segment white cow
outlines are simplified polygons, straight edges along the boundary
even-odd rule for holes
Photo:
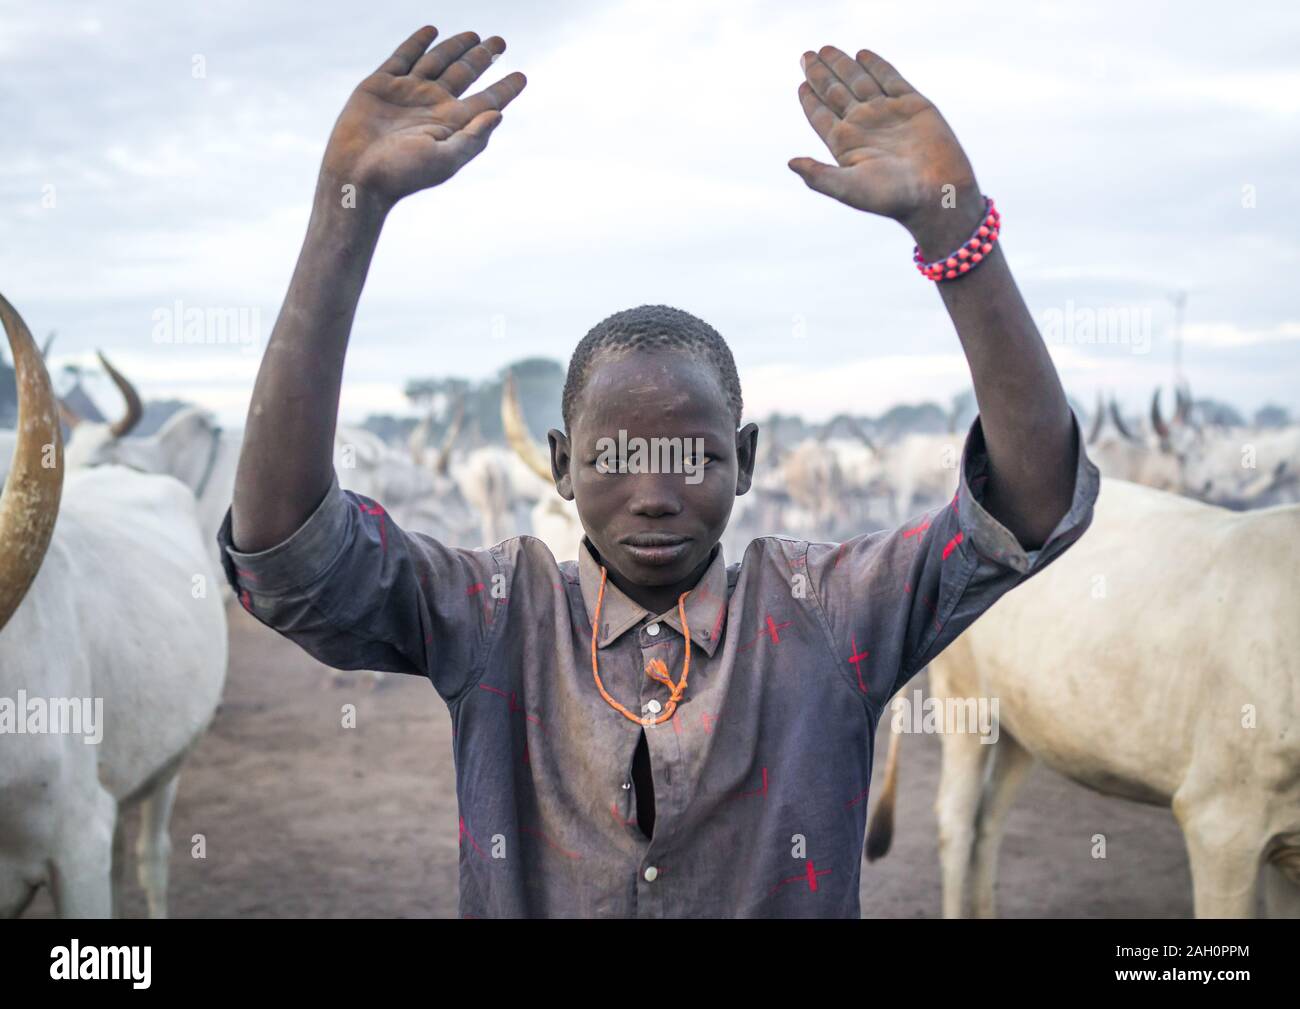
[[[152,916],[165,917],[170,815],[181,765],[215,713],[227,669],[226,615],[189,491],[171,477],[145,475],[113,465],[64,475],[55,402],[49,381],[24,323],[1,297],[0,314],[10,338],[19,379],[20,436],[0,505],[0,725],[13,720],[0,735],[0,915],[19,914],[42,883],[51,885],[57,912],[64,917],[107,917],[120,903],[126,853],[121,815],[135,805],[142,807],[138,870]],[[90,715],[79,732],[33,731],[39,712]],[[29,731],[15,732],[20,719]]]
[[[885,446],[882,466],[885,482],[892,492],[893,507],[890,519],[891,525],[899,525],[911,516],[942,504],[951,499],[958,485],[960,462],[965,436],[953,433],[937,434],[912,433]]]
[[[1178,395],[1179,408],[1168,425],[1163,421],[1159,409],[1159,389],[1152,400],[1151,425],[1134,426],[1125,420],[1113,396],[1107,407],[1099,395],[1086,450],[1103,476],[1138,483],[1148,487],[1178,493],[1187,493],[1185,470],[1189,460],[1199,452],[1200,430],[1189,423],[1190,396]]]
[[[221,427],[210,412],[194,405],[177,411],[150,437],[126,437],[142,415],[140,398],[133,385],[100,354],[101,363],[122,394],[127,407],[122,418],[111,424],[82,421],[70,416],[73,427],[65,461],[70,471],[114,462],[144,472],[169,474],[188,486],[196,499],[203,539],[219,572],[221,560],[215,538],[232,499],[244,429]],[[446,463],[438,463],[432,472],[391,449],[378,436],[362,428],[341,425],[336,429],[334,459],[341,486],[378,500],[404,526],[458,544],[469,538],[474,519],[452,480],[439,475]],[[230,592],[223,579],[222,592]]]
[[[339,425],[336,430],[334,460],[340,486],[375,500],[406,530],[421,532],[450,545],[477,545],[478,520],[472,505],[462,494],[456,480],[446,474],[445,454],[431,465],[418,464],[410,455],[392,448],[374,433],[359,427]]]
[[[220,557],[215,538],[230,502],[242,440],[242,429],[223,428],[209,411],[191,405],[172,414],[155,434],[145,437],[125,437],[133,425],[129,405],[127,415],[115,424],[79,421],[73,426],[65,461],[69,471],[115,463],[143,472],[170,475],[186,485],[194,496],[203,540],[215,567],[219,570]],[[118,380],[122,377],[115,372],[109,372]]]
[[[1191,394],[1178,389],[1178,408],[1168,421],[1161,414],[1158,389],[1152,399],[1149,423],[1134,429],[1124,422],[1113,399],[1105,413],[1099,398],[1097,419],[1089,439],[1089,452],[1104,476],[1132,481],[1238,510],[1300,502],[1300,426],[1275,429],[1204,427],[1194,421]],[[1113,430],[1102,431],[1109,417]]]
[[[1300,426],[1272,429],[1241,428],[1214,430],[1205,434],[1201,451],[1185,466],[1186,492],[1209,502],[1239,509],[1300,502]]]
[[[520,528],[521,522],[527,523],[527,511],[546,494],[546,486],[529,470],[520,471],[522,464],[510,449],[495,445],[487,445],[472,450],[451,463],[449,474],[460,494],[477,517],[478,525],[475,545],[492,545],[518,533],[531,531],[531,527]],[[554,494],[552,482],[550,493]]]
[[[1102,794],[1171,807],[1186,839],[1193,879],[1195,913],[1199,917],[1253,916],[1258,875],[1263,868],[1269,916],[1300,916],[1300,579],[1300,505],[1237,513],[1121,481],[1103,480],[1091,530],[1048,568],[1005,596],[929,666],[934,698],[997,698],[1000,732],[992,745],[973,733],[945,734],[938,811],[945,916],[962,915],[969,874],[975,915],[992,917],[997,853],[1008,808],[1033,759]],[[873,852],[883,846],[873,818]],[[888,824],[889,807],[876,812]]]

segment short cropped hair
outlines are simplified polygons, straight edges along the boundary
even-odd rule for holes
[[[591,373],[602,355],[640,350],[671,350],[690,354],[714,370],[726,395],[738,429],[743,415],[743,401],[739,379],[733,356],[725,340],[712,326],[688,312],[665,305],[643,305],[612,314],[593,327],[579,343],[570,360],[562,400],[562,415],[567,433],[570,429],[575,405]]]

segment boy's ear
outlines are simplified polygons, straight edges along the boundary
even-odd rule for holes
[[[560,429],[550,429],[547,436],[549,445],[552,471],[557,491],[563,499],[570,501],[574,500],[570,470],[571,456],[569,439]]]
[[[736,447],[738,466],[736,492],[737,496],[746,493],[751,487],[755,462],[759,427],[756,423],[751,422],[739,430],[736,435]]]

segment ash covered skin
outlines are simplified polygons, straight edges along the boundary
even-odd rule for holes
[[[553,428],[548,436],[558,493],[575,503],[582,526],[611,582],[637,603],[657,615],[674,607],[680,594],[694,587],[710,564],[737,496],[748,492],[752,479],[758,428],[753,422],[738,429],[720,378],[710,365],[687,352],[631,350],[603,352],[593,365],[576,401],[569,434]],[[604,472],[598,465],[604,438],[618,440],[620,430],[630,439],[680,438],[687,445],[701,438],[704,453],[702,473]],[[634,540],[652,533],[678,540],[653,550],[638,548]]]

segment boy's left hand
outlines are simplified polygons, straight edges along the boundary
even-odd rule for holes
[[[934,105],[917,92],[889,63],[868,50],[859,50],[856,59],[830,45],[802,57],[806,79],[798,88],[805,114],[838,163],[838,168],[804,156],[792,159],[788,165],[812,188],[855,208],[898,220],[915,236],[924,254],[943,255],[969,236],[983,211],[983,202],[972,168],[955,135]]]

